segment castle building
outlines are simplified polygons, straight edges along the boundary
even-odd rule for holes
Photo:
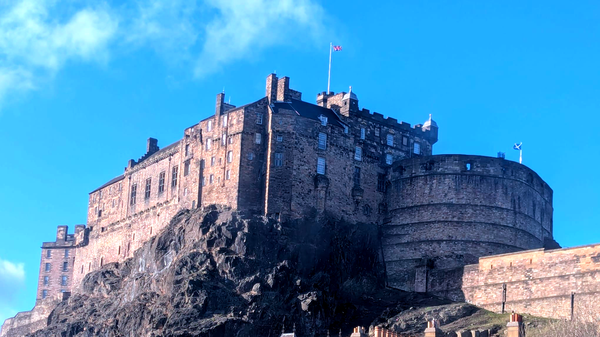
[[[532,170],[521,164],[498,158],[467,155],[432,155],[432,147],[438,140],[438,125],[430,117],[425,123],[412,126],[359,107],[358,97],[351,89],[347,92],[318,94],[314,104],[302,100],[302,94],[289,86],[290,79],[272,74],[267,77],[265,97],[239,107],[226,103],[224,94],[217,94],[214,114],[185,129],[180,140],[161,149],[156,139],[149,137],[144,156],[128,162],[123,173],[90,192],[86,226],[77,225],[74,234],[67,234],[66,226],[59,227],[56,242],[43,243],[37,300],[59,295],[63,292],[78,292],[84,276],[108,263],[123,261],[163,228],[178,211],[218,204],[233,208],[245,215],[263,215],[282,220],[294,219],[321,212],[358,222],[376,224],[381,228],[383,257],[388,286],[409,291],[428,292],[452,299],[476,302],[496,311],[497,296],[511,287],[503,278],[513,274],[484,270],[502,264],[525,266],[519,252],[533,249],[537,256],[571,256],[566,254],[544,255],[538,251],[560,248],[553,238],[552,189]],[[600,290],[574,282],[574,287],[561,289],[548,298],[574,298],[566,295],[569,291],[591,291],[590,303],[599,298]],[[524,267],[513,272],[521,288],[528,288],[530,271]],[[516,309],[529,291],[516,292],[512,304]],[[576,270],[574,259],[564,257],[564,270]],[[478,275],[494,275],[494,284],[489,284]],[[544,285],[547,271],[535,273]],[[600,270],[600,260],[590,258],[595,270]],[[510,254],[496,262],[488,256]],[[486,302],[487,294],[494,292],[494,297]],[[552,303],[548,301],[530,301],[526,303]],[[550,262],[543,262],[544,268],[550,268]],[[552,314],[564,318],[565,312]]]

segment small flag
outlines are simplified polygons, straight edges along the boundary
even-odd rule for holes
[[[514,144],[513,149],[517,150],[521,150],[522,148],[522,142],[518,144],[516,143]]]
[[[333,50],[336,51],[342,51],[342,46],[338,46],[340,45],[336,46],[333,46]]]

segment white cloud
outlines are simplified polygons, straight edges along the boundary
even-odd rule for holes
[[[20,263],[14,263],[0,258],[0,324],[7,318],[12,316],[17,313],[13,309],[16,305],[16,296],[18,291],[24,287],[25,281],[25,275],[24,264]]]

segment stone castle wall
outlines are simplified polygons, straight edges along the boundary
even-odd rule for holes
[[[500,313],[504,304],[505,311],[512,311],[546,317],[570,319],[573,309],[573,315],[585,319],[597,313],[600,306],[600,244],[552,250],[539,249],[516,253],[492,256],[480,258],[478,264],[465,266],[462,288],[466,302]]]
[[[463,298],[459,287],[464,264],[476,263],[478,257],[544,247],[545,242],[552,239],[552,190],[537,174],[525,166],[504,159],[463,155],[437,155],[395,162],[391,176],[391,187],[388,192],[389,212],[383,227],[384,256],[390,285],[407,291],[426,291],[459,300]]]

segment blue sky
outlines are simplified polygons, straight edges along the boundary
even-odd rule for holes
[[[595,129],[600,123],[600,3],[593,1],[562,2],[556,1],[387,1],[247,0],[90,2],[42,0],[10,0],[0,3],[0,178],[0,321],[18,311],[29,310],[34,305],[41,242],[54,240],[56,226],[86,223],[87,193],[120,173],[130,159],[143,155],[147,137],[156,137],[162,147],[181,138],[183,129],[214,113],[215,95],[224,89],[232,104],[241,105],[263,97],[266,76],[271,72],[291,77],[291,87],[302,92],[305,100],[314,101],[317,93],[326,90],[329,42],[343,46],[343,51],[333,54],[332,91],[343,91],[352,85],[361,106],[412,124],[423,123],[431,112],[440,127],[440,139],[433,153],[463,153],[493,156],[504,150],[509,160],[518,160],[518,152],[511,149],[513,142],[523,142],[524,164],[535,170],[554,190],[554,236],[564,247],[600,242],[599,212],[600,180],[598,174],[600,137]]]

